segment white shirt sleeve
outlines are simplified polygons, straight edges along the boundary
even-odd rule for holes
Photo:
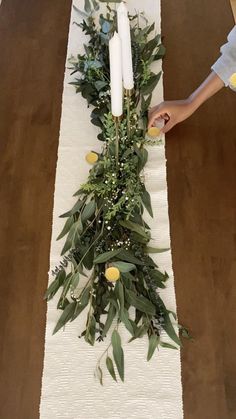
[[[221,55],[217,61],[215,62],[211,68],[222,80],[227,87],[229,84],[229,80],[233,73],[236,73],[236,24],[229,34],[227,38],[228,42],[222,46],[220,50],[221,54]]]

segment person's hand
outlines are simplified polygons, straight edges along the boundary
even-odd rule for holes
[[[165,124],[161,130],[161,132],[166,133],[171,129],[178,123],[183,121],[189,117],[195,111],[195,107],[190,99],[185,99],[187,100],[167,101],[163,102],[160,104],[151,108],[149,112],[149,119],[148,128],[154,126],[156,120],[161,120],[165,121]]]

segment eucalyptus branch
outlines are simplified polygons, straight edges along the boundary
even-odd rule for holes
[[[79,200],[69,212],[62,216],[68,217],[60,237],[67,236],[62,253],[69,250],[69,255],[64,257],[66,266],[72,261],[71,272],[67,275],[62,262],[63,269],[55,270],[56,277],[47,290],[48,299],[52,298],[62,286],[63,311],[55,329],[57,331],[70,321],[75,320],[86,307],[88,308],[86,327],[82,334],[87,342],[93,345],[96,341],[101,341],[112,327],[111,341],[97,361],[96,369],[101,385],[103,381],[101,362],[106,354],[106,367],[115,381],[117,372],[124,381],[124,357],[119,329],[122,322],[132,335],[131,340],[148,334],[149,344],[147,359],[150,359],[158,345],[159,332],[164,329],[168,335],[177,345],[181,344],[170,318],[170,311],[165,306],[158,293],[158,288],[163,288],[168,275],[161,272],[148,253],[161,250],[147,247],[151,237],[143,217],[144,206],[152,216],[151,199],[145,187],[145,165],[149,156],[145,147],[148,143],[147,128],[147,115],[152,93],[160,78],[160,74],[153,74],[149,65],[161,56],[157,47],[161,38],[153,33],[154,25],[147,22],[145,28],[141,29],[139,19],[145,17],[140,14],[130,15],[132,45],[133,49],[134,91],[125,95],[123,119],[115,124],[110,109],[110,100],[108,68],[109,59],[107,44],[116,23],[106,16],[100,15],[100,23],[96,26],[93,18],[96,1],[86,0],[86,8],[91,10],[90,16],[79,25],[90,38],[83,54],[79,54],[71,63],[75,71],[81,74],[73,83],[77,93],[81,93],[91,108],[91,122],[100,129],[98,139],[104,142],[101,153],[91,152],[93,166],[89,172],[88,181],[80,187],[75,195],[82,195],[83,203]],[[79,285],[80,275],[84,268],[92,272],[82,289]],[[78,298],[73,294],[71,303],[66,297],[70,284],[73,293],[77,292]],[[135,322],[129,316],[129,310],[125,307],[131,307],[136,310]],[[112,345],[113,360],[108,354]]]

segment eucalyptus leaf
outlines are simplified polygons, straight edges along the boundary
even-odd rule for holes
[[[160,79],[162,73],[161,70],[158,74],[152,75],[146,84],[141,88],[141,92],[143,95],[147,95],[151,93],[152,93]]]
[[[82,295],[79,302],[77,300],[75,310],[73,314],[73,315],[70,320],[71,322],[75,320],[81,313],[86,307],[88,304],[90,296],[90,290],[91,289],[87,288],[82,292]]]
[[[145,237],[143,237],[138,234],[134,232],[132,232],[131,235],[132,240],[139,243],[146,244],[150,241],[150,237],[149,239],[148,235]]]
[[[124,288],[122,283],[120,282],[122,281],[117,281],[115,288],[115,291],[114,291],[117,295],[120,305],[120,311],[122,312],[124,309]]]
[[[106,85],[107,87],[107,82],[103,81],[99,81],[101,80],[95,82],[95,86],[98,91],[102,90]]]
[[[99,9],[99,4],[96,0],[92,0],[92,3],[95,11],[98,11]]]
[[[88,14],[83,11],[79,9],[74,5],[73,4],[73,9],[83,18],[87,19],[88,18]]]
[[[148,246],[145,248],[145,252],[150,254],[153,253],[162,253],[170,250],[170,248],[156,248]]]
[[[68,299],[69,298],[64,297],[60,297],[57,304],[57,309],[58,309],[63,311],[70,302]]]
[[[102,370],[100,366],[98,366],[97,369],[97,376],[101,385],[103,385],[103,374]]]
[[[76,302],[71,302],[73,303],[68,304],[62,313],[57,323],[55,329],[54,327],[53,335],[59,331],[67,322],[69,322],[73,315],[76,307]]]
[[[80,273],[78,272],[74,274],[73,273],[71,280],[71,291],[74,291],[75,289],[75,287],[76,289],[79,283],[80,275]]]
[[[149,326],[145,324],[141,325],[143,326],[136,327],[138,328],[135,331],[134,336],[128,341],[131,342],[134,340],[138,338],[142,338],[147,332],[149,328]]]
[[[150,215],[152,218],[153,216],[153,212],[152,208],[150,195],[148,191],[145,189],[143,193],[141,198],[144,205],[146,209]]]
[[[135,232],[140,235],[146,238],[147,235],[145,229],[141,226],[140,225],[133,222],[129,220],[122,220],[118,223],[124,227],[130,230]]]
[[[85,336],[84,337],[86,342],[93,346],[95,341],[96,323],[95,317],[89,313],[88,315],[88,319]]]
[[[163,58],[164,54],[165,56],[166,51],[165,47],[161,44],[159,47],[158,51],[155,55],[155,60],[159,60],[159,59]]]
[[[139,149],[136,147],[135,146],[135,150],[137,154],[139,159],[138,161],[138,165],[137,169],[140,173],[146,164],[148,159],[148,151],[144,148],[143,147]]]
[[[121,251],[122,250],[118,249],[117,250],[105,252],[102,254],[101,254],[94,259],[94,264],[104,263],[105,262],[109,260],[118,255]]]
[[[133,264],[125,262],[119,261],[121,262],[112,262],[112,266],[117,267],[121,273],[124,273],[129,272],[137,268],[136,267],[134,264]]]
[[[116,309],[112,303],[111,303],[109,307],[107,318],[103,329],[102,336],[103,337],[105,337],[112,324],[113,321],[116,314]]]
[[[173,314],[172,315],[177,322],[177,317],[176,313],[171,310],[167,310],[169,314]]]
[[[91,270],[93,266],[94,254],[94,248],[93,243],[89,245],[90,246],[86,248],[86,254],[84,254],[83,259],[83,263],[84,267],[88,270]]]
[[[115,293],[114,296],[111,297],[111,295],[108,299],[108,300],[114,307],[117,313],[119,310],[119,305],[115,297]]]
[[[66,297],[70,287],[72,278],[72,273],[69,273],[66,278],[63,289],[61,297],[63,300]]]
[[[44,300],[45,299],[48,301],[52,299],[57,292],[58,290],[63,284],[66,278],[66,273],[64,269],[60,271],[59,272],[53,282],[51,282],[44,296]]]
[[[170,319],[169,314],[163,302],[160,297],[158,297],[159,303],[159,305],[163,313],[164,321],[162,325],[163,328],[171,339],[178,345],[182,348],[182,344],[180,340]]]
[[[61,232],[57,238],[57,240],[59,240],[65,236],[67,234],[74,223],[74,217],[72,216],[70,216],[67,220]]]
[[[93,200],[91,200],[84,208],[81,214],[81,220],[83,223],[85,222],[93,216],[95,212],[96,208],[96,202]]]
[[[77,227],[78,227],[76,222],[75,222],[70,229],[70,231],[69,232],[63,248],[61,252],[61,255],[65,254],[66,252],[72,248],[74,236],[76,232]]]
[[[145,98],[143,95],[141,98],[141,109],[142,113],[144,113],[148,110],[151,103],[152,95],[151,93],[145,100]]]
[[[81,207],[82,207],[84,202],[82,200],[78,200],[72,208],[71,210],[61,215],[60,214],[60,218],[64,218],[69,217],[79,211],[80,211]]]
[[[192,341],[193,339],[192,335],[190,334],[189,330],[181,325],[178,325],[181,336],[187,339]]]
[[[107,355],[106,361],[106,365],[109,372],[112,378],[116,381],[117,381],[116,375],[115,372],[113,363],[112,359],[108,356]]]
[[[135,292],[127,289],[125,291],[127,301],[139,310],[147,314],[148,315],[155,315],[155,307],[148,299],[141,295],[138,296]]]
[[[84,9],[86,13],[91,14],[92,10],[91,7],[90,0],[85,0],[84,3]]]
[[[171,344],[166,342],[162,342],[161,340],[160,345],[161,346],[167,348],[178,350],[178,348]]]
[[[159,337],[156,335],[151,335],[149,339],[149,344],[147,357],[147,361],[149,361],[152,357],[158,345],[159,341]]]
[[[149,41],[146,44],[143,50],[142,55],[143,53],[143,58],[147,61],[152,56],[158,45],[161,38],[159,33],[158,35],[157,35]]]
[[[136,265],[143,265],[144,263],[135,256],[134,256],[132,252],[128,250],[121,250],[119,254],[119,259],[129,262]]]
[[[121,322],[125,325],[126,329],[129,331],[132,336],[134,336],[134,331],[133,326],[129,318],[129,314],[127,309],[126,311],[125,307],[121,312],[120,314],[120,318]]]
[[[112,334],[111,341],[113,349],[113,355],[116,366],[120,377],[123,382],[124,380],[124,355],[123,350],[121,344],[121,339],[119,334],[117,330],[114,330]]]

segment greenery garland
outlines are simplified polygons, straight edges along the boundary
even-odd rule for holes
[[[97,363],[96,373],[102,385],[103,380],[102,361],[106,356],[105,364],[113,379],[117,381],[117,373],[124,382],[124,355],[118,327],[122,323],[131,335],[130,341],[147,335],[149,340],[147,360],[150,360],[154,352],[159,346],[177,349],[181,343],[170,318],[171,314],[176,321],[176,314],[167,309],[158,292],[158,288],[164,288],[169,274],[161,271],[151,257],[150,253],[161,252],[168,249],[156,249],[149,246],[151,235],[149,227],[143,218],[144,207],[153,216],[150,196],[144,185],[143,170],[148,158],[146,145],[161,142],[152,140],[147,134],[147,114],[153,91],[160,79],[161,73],[154,74],[149,67],[153,62],[162,58],[165,51],[159,34],[150,38],[154,30],[154,23],[149,25],[143,13],[129,16],[132,26],[131,31],[135,87],[131,96],[124,96],[124,116],[117,127],[110,110],[109,59],[108,42],[116,27],[116,13],[107,3],[107,14],[100,14],[99,25],[95,25],[94,14],[100,7],[96,1],[85,0],[85,11],[75,10],[83,16],[83,22],[77,25],[91,38],[85,47],[85,54],[70,58],[72,74],[79,73],[80,77],[71,82],[87,101],[88,107],[92,105],[91,122],[100,128],[98,139],[104,142],[101,153],[90,152],[86,157],[93,166],[90,171],[87,183],[83,184],[75,194],[77,201],[71,210],[60,216],[67,219],[58,240],[67,235],[61,254],[64,260],[53,272],[55,278],[48,288],[45,297],[49,302],[61,287],[62,289],[57,308],[63,311],[53,332],[54,334],[67,323],[75,320],[86,307],[88,311],[86,326],[81,336],[92,346],[96,341],[103,341],[111,328],[111,342]],[[163,329],[169,336],[175,345],[162,341],[161,336]],[[116,142],[117,128],[119,137],[119,150],[118,161],[116,154]],[[183,336],[189,337],[187,330],[178,324]],[[86,277],[86,283],[81,287],[81,276]],[[140,19],[145,20],[145,27],[141,28]]]

